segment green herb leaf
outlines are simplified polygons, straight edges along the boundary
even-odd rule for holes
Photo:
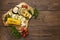
[[[15,27],[16,26],[10,26],[12,34],[13,35],[17,38],[21,38],[21,35]]]
[[[33,15],[35,19],[37,18],[38,14],[39,13],[37,9],[35,7],[34,11],[34,15]]]

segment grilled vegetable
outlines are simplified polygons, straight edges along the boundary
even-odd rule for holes
[[[32,14],[31,10],[28,10],[28,11],[32,16]]]
[[[6,24],[10,24],[19,25],[21,24],[21,20],[17,20],[12,18],[8,18],[6,22],[8,23]]]
[[[16,8],[13,8],[12,13],[14,14],[18,14],[18,7],[14,7]]]
[[[21,8],[26,8],[27,10],[28,6],[25,4],[21,6],[23,7]]]

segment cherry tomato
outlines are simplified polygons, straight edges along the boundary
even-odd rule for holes
[[[25,32],[28,32],[28,29],[26,29]]]
[[[26,36],[26,34],[21,35],[25,38]]]
[[[22,28],[21,26],[20,31],[23,32],[24,30],[23,26]]]
[[[22,5],[22,7],[27,9],[29,7],[26,5]]]

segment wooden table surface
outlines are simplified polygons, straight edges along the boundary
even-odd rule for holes
[[[0,0],[0,40],[60,40],[60,0]],[[3,23],[2,22],[2,15],[8,11],[8,10],[12,8],[16,5],[20,3],[21,2],[26,2],[27,3],[31,6],[38,9],[39,10],[39,14],[37,19],[31,19],[29,23],[29,36],[26,38],[17,39],[11,35],[11,31],[9,27],[4,27]]]

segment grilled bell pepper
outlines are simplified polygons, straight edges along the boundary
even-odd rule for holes
[[[21,24],[21,20],[17,20],[12,18],[8,18],[6,22],[7,22],[7,24],[19,25]]]

